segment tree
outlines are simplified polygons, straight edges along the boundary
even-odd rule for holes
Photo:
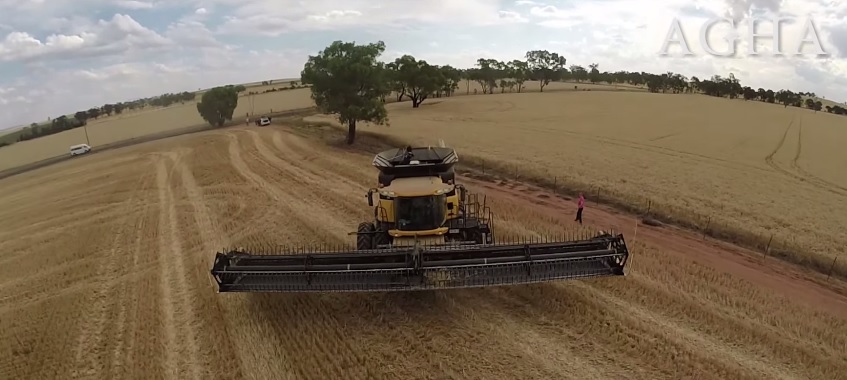
[[[74,118],[80,122],[84,125],[87,124],[88,114],[86,111],[78,111],[74,114]]]
[[[523,83],[530,79],[531,73],[527,62],[519,60],[512,60],[509,64],[510,73],[512,77],[517,88],[517,92],[520,93],[523,87]]]
[[[483,94],[493,94],[493,89],[497,87],[499,61],[493,59],[479,58],[477,61],[477,68],[469,69],[469,78],[479,83],[482,88]]]
[[[418,61],[413,57],[409,55],[404,55],[393,62],[390,67],[389,78],[389,88],[400,91],[398,99],[404,95],[408,96],[412,101],[412,108],[418,108],[421,103],[430,96],[444,89],[446,78],[439,67],[430,65],[424,60]]]
[[[114,105],[112,104],[106,104],[102,106],[102,113],[106,114],[107,116],[111,116],[114,110]]]
[[[442,77],[442,86],[440,90],[447,96],[451,96],[459,87],[458,83],[460,82],[462,73],[460,70],[453,67],[449,65],[439,67]]]
[[[748,86],[744,86],[742,92],[743,90],[743,95],[744,99],[749,101],[750,100],[755,99],[757,96],[757,91]]]
[[[357,45],[353,42],[335,41],[316,56],[310,56],[301,73],[301,83],[310,84],[311,97],[322,112],[330,114],[337,114],[339,122],[348,126],[347,144],[352,145],[355,139],[357,121],[367,121],[380,125],[388,123],[387,113],[382,100],[390,92],[389,73],[384,64],[376,59],[385,51],[384,41],[363,45]]]
[[[525,56],[531,75],[531,79],[540,82],[540,91],[543,92],[543,88],[552,81],[561,78],[562,71],[565,67],[566,61],[565,57],[559,56],[558,53],[551,53],[546,50],[535,50],[527,52]]]
[[[205,92],[196,106],[201,117],[213,126],[221,127],[227,121],[232,120],[232,116],[238,103],[238,94],[236,90],[233,86],[214,87]]]
[[[409,66],[401,67],[401,80],[406,83],[412,103],[412,108],[418,108],[421,103],[440,88],[442,80],[441,73],[438,68],[430,65],[424,60],[414,62]]]
[[[572,78],[578,82],[580,82],[588,79],[588,72],[583,66],[579,65],[570,65],[570,74]]]
[[[815,101],[811,98],[806,98],[804,103],[805,103],[806,108],[813,109],[815,108]]]
[[[601,80],[601,74],[598,69],[599,65],[598,63],[593,63],[589,65],[589,69],[588,78],[589,80],[592,84],[597,83]]]

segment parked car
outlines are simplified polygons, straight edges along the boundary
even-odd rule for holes
[[[266,126],[271,124],[271,118],[269,117],[262,117],[255,121],[257,126]]]
[[[91,147],[87,144],[78,144],[70,147],[70,155],[73,156],[79,155],[87,153],[91,151]]]

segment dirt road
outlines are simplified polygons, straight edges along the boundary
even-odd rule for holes
[[[620,228],[636,251],[627,277],[524,286],[409,294],[288,295],[282,294],[216,294],[208,272],[214,252],[225,247],[352,243],[346,233],[371,214],[362,196],[376,179],[370,156],[327,148],[319,142],[293,134],[283,127],[246,127],[175,138],[86,157],[0,181],[0,373],[0,378],[57,378],[230,379],[315,379],[338,378],[414,379],[569,378],[592,379],[761,379],[838,379],[847,369],[847,309],[843,284],[824,281],[783,266],[747,259],[739,249],[700,240],[692,234],[667,228],[634,227],[633,219],[591,206],[585,213],[586,223]],[[497,214],[500,237],[557,234],[575,227],[570,203],[540,191],[463,178],[469,189],[487,194]]]

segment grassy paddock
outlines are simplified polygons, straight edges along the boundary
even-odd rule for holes
[[[581,96],[563,93],[540,98],[537,94],[493,96],[483,103],[477,97],[445,100],[417,110],[391,107],[391,128],[360,129],[357,146],[369,151],[407,144],[436,144],[440,137],[459,150],[464,167],[494,175],[518,179],[572,195],[582,190],[589,200],[697,231],[709,236],[741,245],[821,272],[847,279],[847,259],[842,258],[845,237],[838,227],[847,222],[847,198],[841,190],[843,179],[836,168],[843,163],[832,162],[841,134],[847,131],[837,128],[838,116],[759,103],[718,99],[701,96],[667,96],[659,94],[596,94]],[[305,118],[305,125],[336,125],[331,118],[323,115]],[[621,105],[611,112],[608,104]],[[331,134],[344,132],[340,127]]]

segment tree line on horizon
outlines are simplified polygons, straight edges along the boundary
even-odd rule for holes
[[[196,100],[196,93],[184,91],[180,93],[167,93],[157,96],[139,99],[131,101],[105,104],[101,106],[75,112],[72,116],[64,115],[49,119],[47,124],[32,123],[17,135],[16,142],[25,141],[81,127],[87,125],[88,121],[104,117],[121,114],[125,111],[141,110],[152,107],[167,107],[179,103],[183,103]],[[244,85],[227,85],[239,92],[247,90]],[[11,145],[6,141],[0,141],[0,146]]]
[[[748,86],[742,86],[734,74],[724,77],[717,75],[702,80],[695,76],[688,78],[682,74],[670,72],[659,74],[627,71],[601,72],[596,62],[586,66],[572,64],[568,66],[565,56],[545,50],[531,50],[526,52],[523,60],[503,61],[480,57],[474,67],[462,69],[446,65],[435,65],[406,54],[390,62],[382,62],[378,58],[386,49],[383,41],[359,45],[353,42],[335,41],[316,55],[309,57],[301,74],[302,83],[311,85],[312,98],[323,113],[337,115],[339,122],[348,127],[347,144],[354,144],[357,122],[362,121],[380,125],[389,122],[384,105],[386,98],[393,92],[399,102],[406,96],[415,109],[428,98],[454,95],[463,79],[466,83],[466,94],[470,93],[469,82],[478,82],[484,94],[493,94],[498,87],[501,92],[521,92],[529,81],[536,82],[541,93],[550,82],[567,81],[581,83],[627,84],[646,87],[650,93],[696,93],[733,99],[740,98],[790,106],[804,107],[818,111],[825,109],[814,93],[786,90],[754,89]],[[837,105],[824,107],[828,113],[847,115],[847,108]]]
[[[315,56],[310,56],[301,73],[301,84],[311,87],[312,98],[322,112],[338,115],[340,122],[348,126],[348,142],[352,145],[358,120],[382,125],[387,122],[387,113],[384,108],[385,99],[393,93],[398,102],[408,99],[413,108],[417,108],[427,99],[455,95],[464,80],[464,92],[469,95],[471,81],[479,84],[483,94],[521,92],[526,89],[526,82],[536,82],[540,93],[552,82],[568,82],[615,85],[622,84],[646,87],[648,92],[657,93],[687,94],[696,93],[733,99],[739,98],[811,109],[841,115],[847,115],[847,109],[839,105],[824,107],[814,93],[787,90],[755,89],[742,85],[732,73],[725,77],[716,74],[707,80],[671,72],[658,74],[645,72],[617,71],[600,71],[597,62],[584,66],[575,64],[567,65],[567,59],[558,53],[545,50],[529,50],[522,59],[506,61],[480,57],[474,67],[458,68],[448,65],[431,64],[407,54],[388,62],[379,61],[379,56],[386,50],[383,42],[360,45],[350,42],[335,41]],[[18,141],[24,141],[84,126],[91,119],[147,107],[165,107],[176,103],[196,100],[196,93],[183,92],[96,107],[75,113],[73,117],[59,116],[46,125],[33,124],[19,134]],[[208,100],[198,103],[198,113],[214,127],[231,120],[237,101],[237,94],[247,89],[242,85],[227,85],[213,88],[202,95]]]

